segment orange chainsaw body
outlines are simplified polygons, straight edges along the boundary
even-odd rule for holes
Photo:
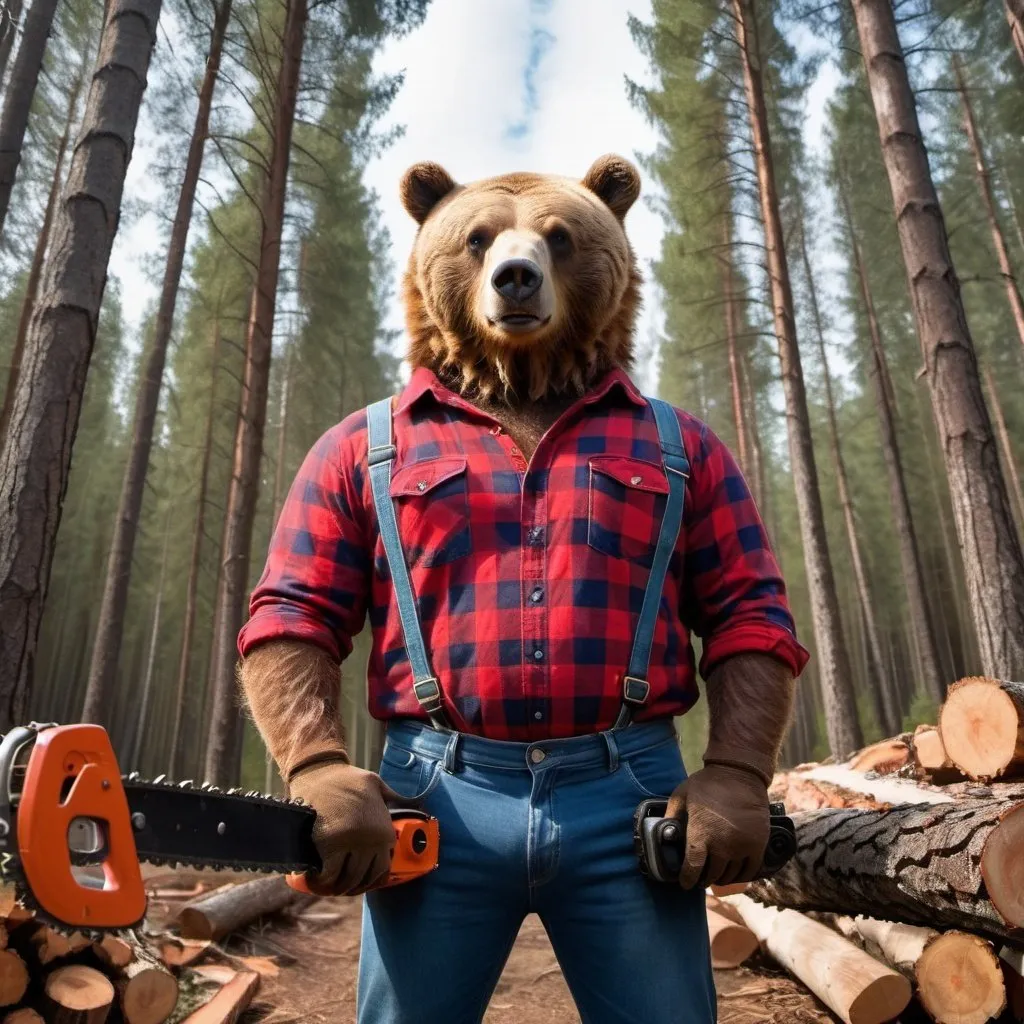
[[[145,915],[146,897],[132,824],[130,807],[115,755],[106,731],[99,725],[39,726],[21,730],[31,743],[16,808],[16,850],[25,882],[34,899],[50,917],[71,927],[105,929],[135,926]],[[405,883],[431,872],[438,864],[439,836],[438,821],[418,809],[392,809],[396,840],[389,877],[377,888]],[[103,839],[91,876],[76,877],[69,842],[69,831],[76,820],[93,822]],[[290,887],[308,893],[305,874],[286,876]],[[0,783],[12,787],[10,777]]]

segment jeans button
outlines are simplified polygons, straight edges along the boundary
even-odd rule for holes
[[[538,764],[544,760],[547,754],[542,749],[534,748],[530,753],[530,759],[534,764]]]

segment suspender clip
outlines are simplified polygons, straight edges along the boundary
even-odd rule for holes
[[[438,680],[434,677],[429,677],[413,683],[413,691],[419,703],[425,712],[429,715],[439,712],[442,708],[441,692]]]
[[[643,705],[647,700],[650,690],[650,684],[645,680],[627,675],[624,677],[623,694],[623,698],[625,702],[635,705]]]

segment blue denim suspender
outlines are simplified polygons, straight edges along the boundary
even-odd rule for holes
[[[421,630],[410,576],[405,560],[390,492],[391,470],[396,454],[392,433],[391,399],[383,399],[367,408],[369,476],[381,537],[392,578],[393,589],[403,628],[406,650],[412,670],[414,694],[435,728],[447,730],[451,727],[444,713],[440,685],[431,668]],[[634,709],[646,703],[650,688],[647,677],[655,627],[669,562],[681,527],[689,465],[684,449],[677,415],[670,405],[659,399],[648,399],[655,417],[669,489],[654,556],[635,633],[628,669],[623,681],[623,704],[614,728],[623,728],[630,723]]]
[[[392,465],[396,455],[392,434],[391,398],[371,404],[367,409],[369,477],[382,540],[392,579],[393,590],[403,629],[406,650],[413,674],[413,692],[435,728],[446,730],[450,727],[444,711],[440,685],[432,671],[421,631],[412,585],[400,538],[395,510],[390,494]]]
[[[655,628],[669,562],[677,541],[683,517],[686,479],[689,473],[689,464],[684,450],[678,417],[672,406],[660,399],[647,398],[654,413],[669,489],[654,556],[635,633],[628,669],[623,682],[623,703],[614,728],[619,729],[629,725],[635,709],[642,706],[649,696],[650,686],[647,677]]]

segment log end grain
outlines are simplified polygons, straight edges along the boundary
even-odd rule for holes
[[[24,962],[16,952],[9,950],[0,950],[0,1005],[8,1006],[18,1002],[24,994],[28,986],[29,980],[28,970]]]
[[[2,1019],[2,1024],[45,1024],[44,1019],[41,1015],[34,1010],[26,1007],[9,1012]]]
[[[927,725],[920,725],[915,732],[913,739],[914,754],[916,762],[921,769],[930,773],[951,768],[953,763],[949,760],[939,729],[935,726]]]
[[[709,907],[707,911],[708,926],[713,966],[717,969],[730,969],[738,967],[756,951],[759,944],[757,938],[749,928],[726,915]]]
[[[133,1024],[160,1024],[170,1016],[175,1007],[178,996],[178,987],[176,979],[165,971],[152,968],[145,968],[133,976],[118,983],[122,1011],[125,1019]]]
[[[951,686],[939,716],[939,727],[946,754],[952,762],[971,778],[986,780],[996,778],[1019,764],[1024,754],[1024,685],[980,677],[968,677]]]
[[[114,987],[108,978],[100,972],[87,966],[73,965],[54,970],[47,979],[45,987],[46,996],[58,1007],[69,1011],[88,1012],[103,1011],[109,1007],[114,999]]]
[[[916,972],[921,1003],[937,1024],[981,1024],[1000,1015],[1006,1004],[1006,990],[999,961],[989,942],[973,935],[956,931],[937,936],[928,944],[917,963]]]
[[[894,738],[881,741],[865,748],[855,754],[847,766],[852,770],[864,772],[873,771],[879,774],[888,774],[904,766],[910,761],[911,753],[907,744],[902,738]]]
[[[1018,804],[1011,807],[987,839],[981,858],[980,870],[990,901],[1007,924],[1017,927],[1024,927],[1024,858],[1020,855],[1024,847],[1024,804]]]
[[[850,1003],[847,1011],[850,1024],[878,1024],[882,1022],[896,1020],[909,1004],[912,993],[910,982],[899,973],[883,974],[868,981],[861,990]]]

